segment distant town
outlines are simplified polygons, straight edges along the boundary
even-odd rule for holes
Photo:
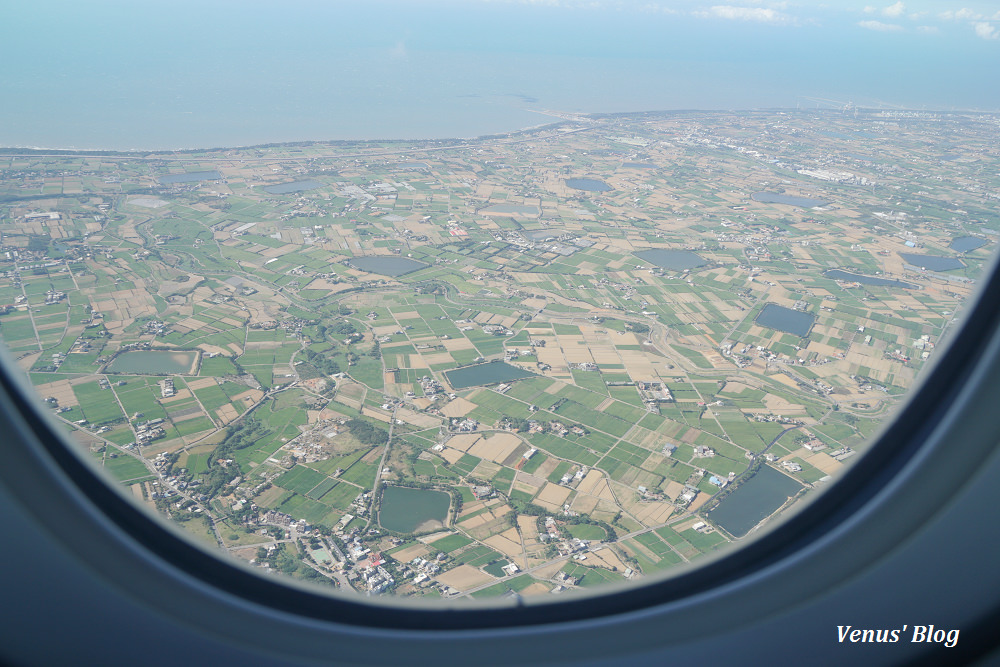
[[[70,442],[139,504],[183,527],[196,540],[262,572],[367,595],[470,599],[555,595],[652,576],[734,547],[825,486],[861,455],[955,327],[1000,234],[1000,118],[989,114],[850,109],[588,115],[553,113],[559,122],[522,132],[468,140],[312,143],[161,153],[0,152],[0,338]]]

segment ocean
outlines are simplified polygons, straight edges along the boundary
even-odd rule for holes
[[[875,39],[845,19],[790,24],[710,20],[693,10],[683,15],[650,11],[650,3],[613,3],[618,9],[585,8],[583,3],[430,2],[297,0],[281,4],[262,0],[150,3],[108,0],[80,3],[41,0],[7,7],[0,28],[0,55],[5,67],[0,83],[0,146],[132,150],[203,148],[310,140],[459,138],[512,131],[556,120],[545,112],[614,112],[681,109],[741,109],[823,104],[815,99],[904,106],[999,108],[1000,92],[982,82],[997,62],[997,44],[944,33],[936,42],[893,34]]]

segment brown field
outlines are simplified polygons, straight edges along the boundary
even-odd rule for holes
[[[526,567],[524,559],[522,544],[515,528],[511,529],[503,533],[490,537],[482,541],[487,545],[504,554],[516,562],[522,569]]]
[[[559,511],[572,492],[569,488],[547,482],[539,494],[533,502],[553,511]]]
[[[477,407],[475,404],[461,397],[459,397],[451,401],[440,410],[447,417],[463,417]]]
[[[462,452],[466,452],[482,437],[478,434],[472,433],[464,433],[455,435],[446,441],[447,446]]]
[[[478,569],[466,564],[463,564],[436,577],[436,580],[443,584],[454,588],[461,591],[465,591],[496,580],[492,576]]]
[[[491,460],[495,462],[501,463],[519,447],[523,444],[521,439],[517,436],[511,433],[496,433],[477,442],[467,450],[468,453],[479,458]]]
[[[437,452],[437,455],[443,457],[450,465],[455,463],[465,455],[461,451],[453,449],[449,447],[445,447],[445,448]]]
[[[369,406],[363,406],[361,410],[362,415],[371,417],[380,421],[387,423],[391,422],[392,418],[392,413],[377,408],[373,408]]]
[[[417,543],[390,555],[392,558],[402,563],[408,563],[415,558],[424,558],[432,553],[432,549],[426,545]]]
[[[203,378],[193,378],[185,382],[192,391],[212,386],[216,384],[215,378],[209,377]]]
[[[542,582],[534,582],[521,591],[520,595],[537,595],[547,593],[552,587]]]

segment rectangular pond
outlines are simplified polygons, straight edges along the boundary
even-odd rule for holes
[[[212,180],[219,180],[223,178],[220,172],[214,170],[212,171],[207,171],[191,172],[179,174],[171,174],[158,177],[160,184],[171,184],[197,182]]]
[[[614,190],[610,185],[601,180],[586,178],[574,178],[565,180],[566,185],[571,188],[580,190],[598,192],[606,192]]]
[[[903,260],[909,264],[932,271],[946,271],[963,268],[966,265],[958,259],[953,257],[902,253],[898,253]]]
[[[445,527],[451,503],[451,497],[448,493],[434,490],[392,486],[386,486],[383,490],[378,513],[379,525],[388,530],[401,533],[411,533],[428,531]]]
[[[264,191],[270,194],[286,194],[298,192],[302,192],[321,188],[324,184],[318,181],[312,179],[302,180],[262,187]]]
[[[172,374],[190,375],[196,373],[199,353],[194,351],[140,350],[125,352],[116,356],[104,369],[104,373],[115,373],[140,375],[147,374],[155,375]]]
[[[756,192],[751,195],[752,200],[763,203],[775,203],[807,208],[811,208],[826,205],[828,202],[821,200],[787,195],[778,193],[768,192]]]
[[[950,244],[949,248],[958,252],[968,252],[980,248],[989,242],[985,239],[973,236],[956,237]]]
[[[487,215],[495,214],[530,215],[539,215],[540,211],[539,207],[535,205],[505,204],[496,204],[481,210],[480,212]]]
[[[355,268],[364,271],[392,277],[404,275],[429,266],[429,264],[408,258],[393,256],[363,256],[350,259],[346,263]]]
[[[506,382],[535,376],[535,374],[501,361],[493,361],[448,371],[444,373],[449,383],[456,390],[465,388]]]
[[[734,491],[720,502],[718,506],[710,512],[710,517],[713,521],[735,537],[743,537],[755,526],[775,512],[790,498],[797,494],[804,487],[800,482],[764,464],[750,479],[745,481]]]
[[[693,252],[685,250],[655,249],[633,252],[636,257],[662,268],[673,270],[681,270],[698,268],[708,263],[705,259]]]
[[[875,277],[861,274],[857,274],[839,269],[831,269],[823,272],[825,277],[843,281],[856,282],[867,285],[875,286],[896,287],[907,289],[917,289],[919,286],[899,280]]]
[[[812,314],[787,308],[776,304],[768,303],[755,319],[756,324],[765,327],[803,337],[808,335],[816,318]]]

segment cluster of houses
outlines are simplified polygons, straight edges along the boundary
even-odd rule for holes
[[[164,418],[157,418],[145,422],[136,424],[134,428],[136,439],[136,443],[140,446],[165,435],[165,431],[160,425],[164,422]]]
[[[450,422],[450,430],[454,432],[473,432],[477,430],[479,426],[479,422],[477,420],[469,418],[452,418]]]

